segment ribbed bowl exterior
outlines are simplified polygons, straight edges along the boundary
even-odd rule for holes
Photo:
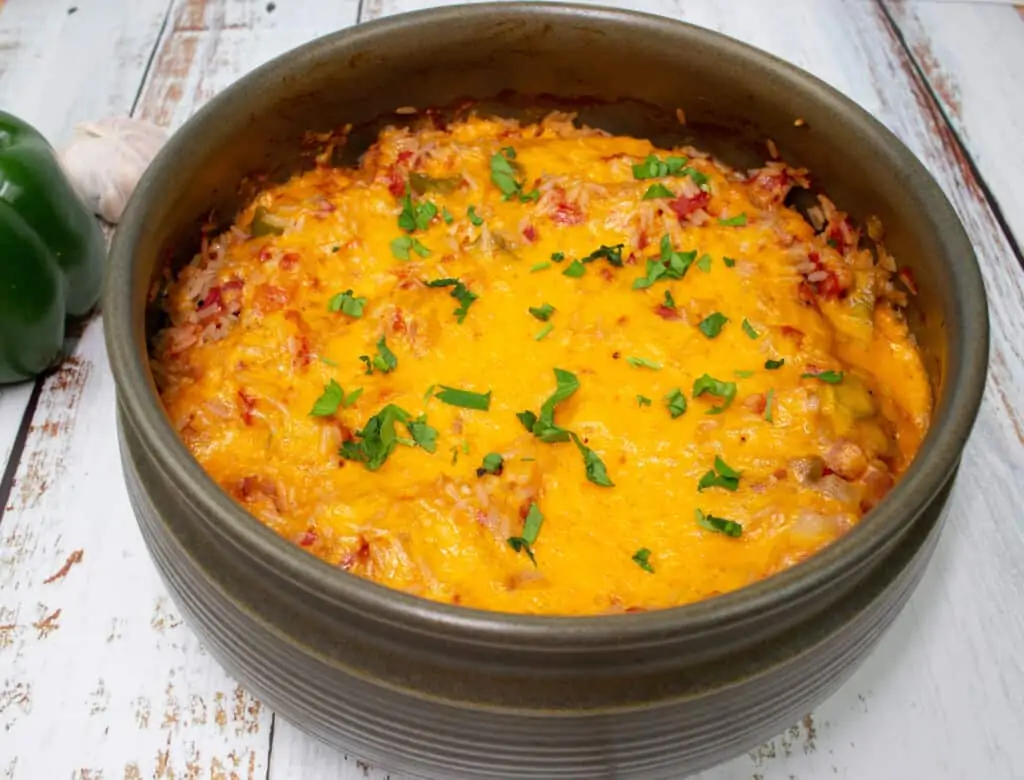
[[[660,17],[588,6],[512,3],[451,7],[395,17],[325,37],[276,59],[218,95],[174,135],[140,182],[114,237],[103,304],[108,352],[117,387],[121,455],[130,498],[151,557],[180,609],[217,659],[275,711],[317,737],[387,768],[420,777],[569,779],[678,777],[714,764],[771,737],[809,712],[849,676],[908,599],[935,546],[948,493],[984,389],[988,338],[987,305],[976,258],[955,213],[923,166],[877,121],[822,82],[770,56],[719,35]],[[521,116],[557,108],[575,109],[586,123],[664,144],[695,143],[737,166],[763,162],[764,139],[771,137],[789,161],[808,167],[835,201],[856,216],[878,215],[886,226],[888,247],[913,269],[920,291],[909,314],[937,396],[932,427],[915,461],[887,497],[844,537],[802,563],[759,583],[697,604],[637,614],[585,618],[541,617],[488,613],[424,601],[341,572],[276,536],[223,493],[188,453],[162,410],[148,365],[147,340],[154,325],[150,293],[168,264],[188,259],[207,220],[224,227],[254,190],[244,184],[253,172],[284,178],[309,162],[303,134],[353,123],[344,156],[352,160],[400,106],[447,106],[469,97],[483,110]],[[685,128],[675,118],[679,105],[687,109]]]

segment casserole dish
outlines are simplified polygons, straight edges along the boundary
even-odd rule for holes
[[[719,35],[657,17],[581,6],[527,4],[451,7],[387,19],[320,39],[261,67],[214,99],[176,134],[140,183],[117,234],[104,301],[107,343],[118,392],[118,424],[126,482],[149,551],[183,614],[219,660],[280,714],[322,739],[388,768],[419,776],[572,778],[677,776],[702,769],[773,735],[816,705],[850,674],[909,597],[935,545],[945,501],[984,386],[988,341],[985,295],[974,255],[953,211],[920,163],[878,122],[820,81],[764,54]],[[875,213],[886,227],[889,250],[912,268],[919,290],[910,319],[931,378],[935,405],[931,428],[915,460],[890,494],[847,535],[806,561],[755,585],[687,606],[636,614],[573,618],[509,615],[433,603],[348,575],[288,544],[245,512],[207,476],[180,441],[160,405],[148,364],[147,341],[159,323],[147,315],[150,289],[167,267],[192,257],[204,222],[225,227],[252,194],[252,174],[282,180],[312,161],[306,133],[354,125],[338,161],[351,162],[401,106],[449,106],[469,98],[483,111],[523,116],[534,109],[571,108],[588,124],[669,147],[686,140],[739,167],[756,165],[770,137],[788,162],[806,167],[835,202],[858,218]]]

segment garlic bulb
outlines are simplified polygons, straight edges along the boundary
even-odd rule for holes
[[[60,160],[75,190],[89,208],[106,221],[115,224],[119,221],[131,194],[145,170],[167,138],[167,133],[161,128],[146,121],[124,117],[112,117],[76,125],[72,141],[59,153]]]

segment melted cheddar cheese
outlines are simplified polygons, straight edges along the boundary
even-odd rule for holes
[[[650,142],[574,126],[571,117],[554,114],[536,125],[474,117],[443,127],[389,128],[353,170],[320,165],[262,193],[160,292],[169,323],[153,340],[153,367],[167,413],[192,453],[215,480],[260,521],[317,556],[354,574],[430,599],[499,611],[573,615],[666,608],[740,588],[794,564],[841,536],[882,496],[912,459],[929,424],[929,380],[899,307],[906,301],[885,248],[869,251],[847,217],[824,198],[807,218],[783,202],[789,188],[807,184],[806,173],[778,162],[741,174],[694,149],[658,150]],[[561,383],[568,396],[542,410]]]

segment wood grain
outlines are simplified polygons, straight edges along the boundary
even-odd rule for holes
[[[968,6],[904,0],[884,0],[884,4],[904,37],[917,65],[925,75],[945,114],[978,167],[1020,246],[1024,241],[1024,147],[1019,141],[1024,128],[1024,15],[1024,8],[1005,5]]]
[[[843,91],[882,120],[924,161],[954,203],[980,255],[992,304],[993,365],[981,415],[968,448],[951,504],[949,524],[921,587],[880,646],[844,688],[813,713],[767,744],[701,775],[699,780],[810,780],[827,777],[881,780],[916,778],[1024,778],[1024,746],[1017,735],[1024,732],[1024,671],[1017,648],[1024,647],[1024,525],[1016,508],[1024,501],[1024,490],[1012,475],[1024,473],[1024,437],[1020,436],[1024,409],[1024,362],[1019,351],[1024,343],[1024,275],[945,123],[914,74],[910,60],[877,5],[843,0],[789,0],[768,4],[754,0],[685,0],[643,0],[622,5],[681,19],[731,35],[804,67]],[[289,725],[277,723],[270,778],[316,780],[388,776],[314,742]],[[435,4],[418,0],[365,0],[364,17],[368,19]]]
[[[0,769],[9,780],[70,777],[183,778],[219,780],[265,778],[272,716],[216,665],[176,614],[144,550],[121,481],[114,431],[114,390],[105,359],[101,320],[88,323],[71,360],[45,382],[0,531],[0,757]],[[154,70],[142,89],[141,113],[174,126],[212,94],[260,62],[319,33],[355,21],[355,2],[317,9],[305,4],[268,12],[267,2],[176,2],[169,12],[166,0],[82,4],[69,18],[80,25],[64,54],[57,52],[68,7],[34,0],[11,0],[0,16],[0,39],[27,57],[6,73],[31,69],[41,52],[48,52],[40,79],[19,76],[26,91],[68,72],[68,90],[24,96],[19,112],[53,134],[76,120],[129,111],[137,96],[151,52],[156,52]],[[0,397],[0,432],[17,425],[14,404],[18,390]],[[75,57],[111,75],[87,85]],[[110,61],[111,52],[129,51],[134,40],[138,56]],[[92,17],[105,19],[109,30],[103,36]],[[75,89],[97,96],[89,103]]]

